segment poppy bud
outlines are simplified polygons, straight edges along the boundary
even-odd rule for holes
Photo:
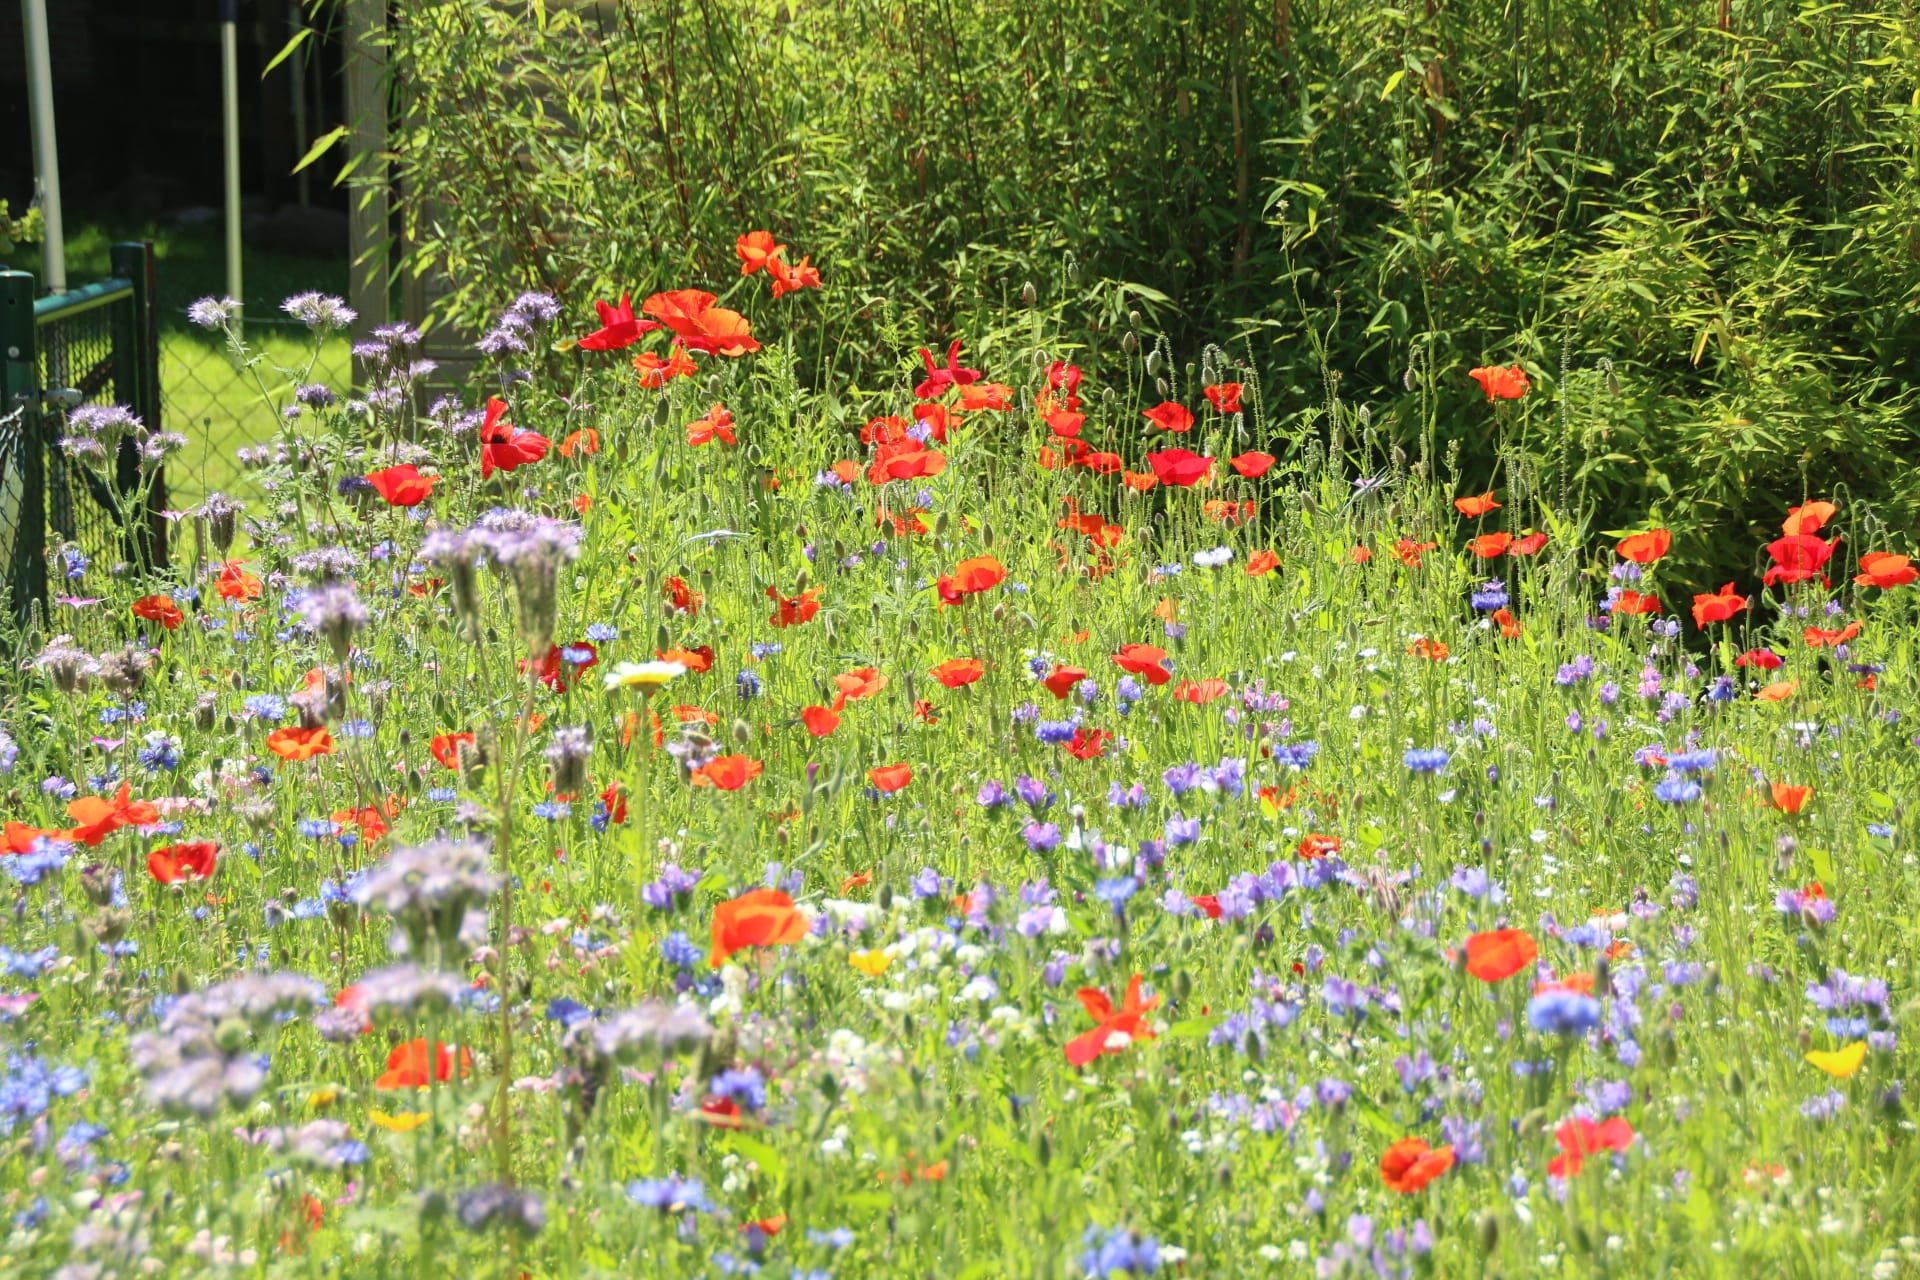
[[[794,591],[794,595],[802,595],[808,590],[810,583],[810,573],[808,568],[803,567],[799,572],[796,578]]]
[[[1049,1165],[1052,1157],[1053,1147],[1049,1133],[1044,1129],[1039,1129],[1036,1133],[1033,1148],[1035,1157],[1039,1165],[1044,1168]]]
[[[1130,310],[1128,314],[1128,322],[1130,327],[1137,328],[1141,322],[1141,314],[1136,310]]]
[[[1002,602],[995,605],[991,614],[992,619],[997,623],[1003,622],[1008,615],[1008,609],[1006,603]]]
[[[1079,267],[1076,259],[1069,255],[1066,260],[1066,274],[1070,284],[1077,284],[1079,280]]]
[[[1744,1078],[1739,1069],[1735,1068],[1729,1071],[1726,1084],[1729,1093],[1735,1096],[1740,1096],[1744,1094]]]
[[[949,523],[947,513],[942,511],[936,518],[933,527],[933,531],[936,537],[944,537]]]
[[[1024,305],[1031,307],[1037,303],[1037,290],[1032,282],[1028,281],[1023,285],[1022,298]]]
[[[1123,352],[1130,356],[1138,352],[1139,343],[1135,334],[1130,332],[1122,336],[1121,345]]]
[[[215,695],[211,693],[202,693],[196,701],[194,720],[196,727],[202,731],[211,731],[215,726],[217,720]]]
[[[751,727],[746,720],[736,718],[733,722],[731,728],[731,733],[735,742],[742,745],[751,743],[752,733]]]
[[[656,628],[655,649],[664,650],[672,647],[671,634],[666,625],[662,623]]]
[[[1113,388],[1110,386],[1102,389],[1102,400],[1103,406],[1110,408],[1117,402],[1117,394]]]
[[[820,1093],[830,1106],[836,1102],[840,1092],[838,1079],[830,1072],[821,1074],[818,1084]]]
[[[131,925],[131,916],[129,912],[109,908],[103,910],[89,922],[88,928],[98,941],[109,946],[123,938]]]
[[[84,892],[91,903],[96,906],[104,906],[110,903],[113,897],[114,871],[103,864],[91,864],[82,869],[80,878]]]
[[[1156,390],[1163,400],[1171,397],[1171,389],[1167,381],[1164,377],[1156,377]],[[1156,350],[1155,355],[1159,353]],[[1152,363],[1151,357],[1149,363]]]
[[[1196,378],[1196,366],[1193,362],[1189,361],[1186,366],[1186,375],[1190,382]]]
[[[1161,354],[1157,346],[1154,350],[1150,351],[1146,359],[1146,370],[1149,376],[1158,377],[1161,363]],[[1165,394],[1163,385],[1162,394]]]
[[[1500,1221],[1498,1216],[1493,1210],[1487,1210],[1480,1215],[1477,1225],[1478,1242],[1484,1255],[1491,1255],[1497,1250],[1500,1234]]]
[[[884,884],[881,888],[876,900],[880,910],[884,913],[890,911],[893,905],[894,897],[893,890],[890,884]]]
[[[1233,1181],[1233,1173],[1232,1166],[1228,1163],[1223,1161],[1215,1170],[1215,1180],[1222,1189],[1230,1189]]]
[[[710,592],[714,584],[715,578],[714,571],[710,568],[704,568],[700,571],[699,578],[702,586],[705,590]]]
[[[1182,968],[1174,973],[1170,986],[1176,1002],[1185,1002],[1192,993],[1192,980],[1190,974]]]
[[[983,546],[990,549],[994,546],[996,535],[991,521],[982,521],[981,538]]]

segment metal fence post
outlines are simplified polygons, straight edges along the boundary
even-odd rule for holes
[[[44,448],[34,306],[36,287],[34,276],[26,272],[0,271],[0,421],[19,413],[12,429],[16,459],[10,461],[0,454],[0,468],[17,459],[19,501],[7,575],[9,606],[17,624],[24,626],[36,601],[44,607],[47,586]],[[0,491],[5,488],[5,471],[0,470]]]
[[[158,360],[158,338],[153,256],[149,245],[141,242],[122,242],[110,248],[111,275],[132,282],[133,293],[126,308],[116,308],[114,341],[116,397],[130,406],[151,432],[163,429]],[[148,570],[167,562],[165,521],[158,513],[168,505],[164,471],[156,471],[144,508],[131,514],[127,534],[129,561]],[[117,462],[116,481],[123,496],[137,489],[141,481],[137,448],[125,441]]]

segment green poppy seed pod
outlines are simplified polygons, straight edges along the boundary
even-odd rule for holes
[[[1189,361],[1186,365],[1185,369],[1187,378],[1191,381],[1196,377],[1196,366],[1193,362]]]
[[[1481,1214],[1477,1223],[1477,1234],[1480,1248],[1483,1256],[1490,1256],[1496,1252],[1500,1237],[1500,1219],[1494,1211],[1488,1210]]]
[[[1110,409],[1117,401],[1117,392],[1110,386],[1102,389],[1102,405]]]
[[[707,380],[707,390],[708,396],[719,396],[724,385],[723,379],[716,373]]]
[[[1171,989],[1176,1001],[1183,1002],[1190,997],[1193,985],[1191,976],[1184,968],[1175,972],[1171,982]]]
[[[1149,352],[1146,361],[1146,370],[1149,376],[1158,376],[1161,364],[1161,353],[1157,348]]]
[[[1037,290],[1032,282],[1028,281],[1022,287],[1022,300],[1025,306],[1032,307],[1037,303]]]
[[[715,573],[711,567],[702,569],[697,577],[704,591],[711,592],[715,582]]]
[[[910,638],[918,639],[920,632],[920,624],[917,618],[908,620],[907,629]]]
[[[403,726],[398,732],[397,738],[398,744],[403,750],[409,746],[412,740],[410,729]]]
[[[1130,356],[1138,352],[1139,344],[1137,337],[1132,331],[1122,336],[1121,345],[1124,353]]]
[[[1131,327],[1137,329],[1141,321],[1141,314],[1136,310],[1129,310],[1128,315],[1128,322]]]
[[[936,537],[944,537],[949,527],[949,518],[947,513],[943,511],[937,515],[933,527],[933,532]]]
[[[1170,388],[1167,380],[1163,377],[1156,377],[1155,381],[1157,392],[1163,400],[1170,398]]]
[[[994,546],[996,536],[994,528],[990,521],[982,521],[981,540],[983,546],[990,549]]]
[[[833,542],[833,563],[837,565],[845,563],[848,553],[846,545],[840,538],[836,537]]]
[[[809,589],[810,581],[810,569],[803,567],[797,576],[795,583],[795,595],[802,594]]]
[[[667,626],[663,623],[657,626],[654,644],[655,650],[665,650],[672,647],[671,634]]]
[[[1069,283],[1077,285],[1080,275],[1078,261],[1069,256],[1066,263],[1066,273]]]

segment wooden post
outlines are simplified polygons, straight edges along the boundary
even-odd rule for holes
[[[36,325],[33,310],[36,291],[35,278],[29,273],[0,270],[0,420],[9,424],[0,430],[12,435],[14,459],[0,458],[0,465],[18,465],[19,502],[12,514],[14,526],[12,545],[4,549],[11,559],[6,576],[8,599],[16,624],[25,625],[36,602],[44,609],[47,591],[46,540],[46,486]]]
[[[346,77],[345,110],[349,132],[349,157],[352,164],[350,212],[351,275],[349,303],[358,315],[350,334],[356,343],[365,339],[371,330],[389,322],[390,191],[387,160],[388,120],[385,44],[386,0],[346,0]],[[354,384],[360,387],[366,374],[361,362],[354,362]]]

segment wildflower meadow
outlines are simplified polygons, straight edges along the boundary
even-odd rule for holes
[[[539,292],[500,300],[471,385],[445,392],[407,326],[380,328],[354,352],[370,375],[357,393],[238,348],[281,427],[242,453],[237,481],[176,518],[172,569],[152,575],[60,548],[54,598],[4,682],[7,916],[0,942],[2,1260],[20,1276],[444,1277],[1853,1276],[1920,1275],[1920,1154],[1904,1093],[1920,922],[1910,809],[1918,776],[1914,540],[1840,493],[1805,492],[1758,541],[1670,506],[1600,529],[1551,446],[1575,410],[1522,365],[1422,367],[1407,380],[1426,417],[1389,438],[1331,376],[1318,403],[1268,393],[1245,351],[1177,352],[1136,315],[1098,352],[1050,332],[1030,285],[993,328],[890,353],[890,376],[856,384],[831,353],[875,338],[825,262],[751,229],[724,275],[578,312]],[[130,438],[154,461],[177,443],[120,409],[72,410],[62,446],[81,465],[105,465]],[[1713,540],[1748,571],[1712,592],[1662,582],[1674,539]],[[342,301],[310,293],[285,303],[318,347],[352,320]],[[207,298],[193,322],[237,335],[231,302]],[[1501,463],[1466,473],[1459,440]]]

